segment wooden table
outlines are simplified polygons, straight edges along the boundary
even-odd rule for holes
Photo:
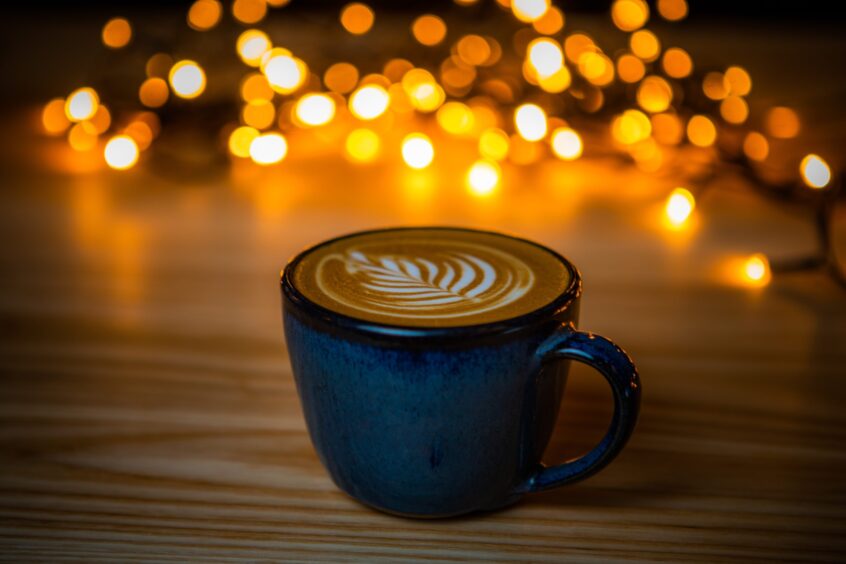
[[[731,256],[763,251],[784,257],[811,247],[813,231],[800,212],[763,200],[730,172],[718,178],[700,200],[694,227],[680,234],[663,230],[655,215],[674,178],[646,176],[603,156],[509,171],[500,194],[482,201],[465,194],[457,164],[446,162],[423,174],[404,171],[394,163],[355,168],[330,152],[304,151],[269,171],[218,163],[174,175],[156,155],[131,172],[85,171],[87,161],[34,134],[29,112],[4,119],[11,133],[4,142],[0,221],[0,557],[13,561],[179,560],[324,560],[641,561],[844,561],[846,549],[846,293],[820,274],[784,276],[762,290],[743,287],[722,270]],[[618,339],[639,364],[644,384],[642,419],[628,447],[615,463],[594,478],[560,490],[534,495],[502,512],[437,521],[406,520],[376,513],[338,492],[320,465],[307,437],[282,337],[277,279],[280,268],[297,249],[332,235],[373,226],[428,223],[472,225],[499,229],[539,240],[573,258],[586,282],[581,326]],[[548,458],[553,461],[585,451],[600,437],[610,417],[609,393],[596,373],[576,367]],[[842,137],[842,110],[833,125],[817,120],[823,141]],[[738,38],[765,53],[766,37]],[[839,227],[837,238],[842,253],[846,229]]]

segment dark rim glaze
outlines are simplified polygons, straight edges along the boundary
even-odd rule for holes
[[[534,328],[541,322],[554,320],[559,313],[567,310],[581,294],[581,277],[575,266],[559,253],[533,241],[493,231],[461,227],[441,226],[406,226],[374,229],[355,232],[327,240],[307,248],[292,258],[281,272],[281,284],[286,310],[297,315],[304,322],[332,331],[343,330],[369,340],[384,342],[386,337],[404,346],[416,343],[450,342],[457,345],[468,339],[478,340],[509,336]],[[304,256],[321,247],[344,239],[375,233],[407,230],[463,231],[489,234],[523,242],[545,251],[560,261],[570,273],[570,282],[564,291],[546,305],[515,317],[489,323],[443,327],[405,326],[375,322],[335,312],[310,300],[296,288],[293,282],[293,272]]]

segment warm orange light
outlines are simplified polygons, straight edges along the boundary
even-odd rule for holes
[[[468,171],[465,180],[466,185],[471,194],[482,197],[490,195],[499,186],[501,178],[501,170],[496,161],[488,159],[480,159],[471,166]]]
[[[771,272],[769,262],[765,255],[758,253],[747,258],[743,263],[741,276],[746,284],[753,287],[762,287],[768,285],[771,279]]]
[[[489,128],[482,132],[479,139],[479,151],[482,156],[499,161],[503,160],[507,157],[509,149],[509,137],[505,132],[497,128]]]
[[[744,139],[743,148],[744,153],[749,159],[757,161],[765,161],[769,153],[769,144],[766,138],[760,133],[752,131],[748,133]]]
[[[169,91],[167,83],[164,79],[156,77],[146,79],[139,88],[139,100],[145,106],[152,108],[157,108],[162,106],[167,102],[169,95]]]
[[[266,16],[267,10],[267,5],[266,0],[235,0],[232,5],[232,12],[235,19],[244,24],[254,24],[260,21]]]
[[[249,153],[251,159],[256,163],[262,165],[271,165],[279,162],[283,160],[287,154],[288,150],[288,145],[284,136],[278,133],[266,133],[255,137],[250,144]]]
[[[680,143],[684,135],[684,129],[681,121],[677,115],[670,113],[661,113],[651,116],[651,121],[654,138],[660,143],[666,145],[676,145]]]
[[[547,119],[546,114],[543,109],[534,104],[523,104],[516,109],[514,115],[514,121],[517,132],[524,139],[528,141],[537,141],[544,138],[547,132]]]
[[[254,67],[258,67],[261,65],[262,57],[271,49],[272,45],[269,38],[264,32],[254,29],[250,29],[241,33],[236,42],[236,51],[243,62],[248,65]]]
[[[347,156],[354,162],[367,163],[374,161],[379,155],[381,148],[381,140],[377,133],[367,128],[360,128],[350,132],[345,141],[345,147]]]
[[[270,86],[265,76],[260,73],[256,72],[247,75],[242,82],[240,90],[242,99],[247,102],[257,100],[273,100],[274,92]]]
[[[534,163],[542,157],[542,145],[538,142],[528,141],[516,133],[509,138],[509,144],[508,159],[515,164],[524,166]]]
[[[96,147],[98,139],[98,135],[95,127],[89,121],[85,121],[74,124],[68,132],[68,143],[74,150],[82,152],[88,151]]]
[[[145,70],[147,77],[152,77],[167,78],[170,69],[173,65],[174,62],[171,56],[165,53],[156,53],[150,57],[145,65]]]
[[[94,127],[97,134],[101,134],[107,131],[111,125],[111,114],[106,105],[100,104],[95,113],[89,121]]]
[[[635,83],[640,81],[645,75],[645,67],[643,61],[634,55],[628,54],[624,54],[617,59],[617,73],[622,81],[628,83]]]
[[[270,101],[258,99],[250,101],[243,106],[241,116],[244,123],[259,130],[268,128],[273,125],[276,113],[276,109]]]
[[[652,128],[650,120],[644,113],[637,110],[627,110],[612,121],[611,128],[613,137],[616,141],[625,145],[632,145],[638,142],[649,138]]]
[[[192,99],[201,95],[205,88],[206,84],[206,79],[204,71],[196,62],[189,60],[183,60],[176,63],[171,69],[169,75],[169,81],[171,88],[176,95],[182,98],[188,99]]]
[[[293,56],[284,49],[273,49],[263,55],[261,67],[272,89],[281,94],[290,94],[297,90],[305,82],[308,72],[307,67],[303,61]]]
[[[803,181],[809,188],[821,189],[826,187],[831,182],[831,171],[829,165],[819,155],[813,154],[809,154],[802,159],[800,166],[800,170]]]
[[[533,21],[532,25],[538,33],[546,35],[554,35],[560,32],[564,26],[565,20],[563,12],[558,8],[554,6],[550,6],[543,16]]]
[[[612,19],[615,25],[621,30],[630,32],[638,29],[645,25],[649,17],[649,10],[648,6],[644,0],[615,0],[612,5],[611,12]]]
[[[373,12],[367,5],[360,3],[352,3],[345,6],[341,11],[340,20],[343,27],[350,33],[356,35],[361,35],[367,33],[373,25],[375,16]]]
[[[688,13],[688,6],[686,0],[657,0],[657,9],[660,15],[665,19],[669,21],[677,21],[685,18]]]
[[[718,72],[709,72],[704,76],[702,87],[705,95],[712,100],[718,101],[723,99],[727,96],[728,92],[723,74]]]
[[[684,188],[679,187],[673,190],[666,202],[664,210],[666,219],[669,225],[674,228],[679,228],[685,225],[690,217],[695,207],[695,199],[691,192]]]
[[[765,124],[768,133],[773,137],[781,139],[786,139],[795,137],[799,134],[801,127],[801,123],[798,115],[793,109],[786,107],[773,107],[767,113]]]
[[[563,66],[550,76],[537,77],[538,86],[545,91],[551,93],[559,93],[564,91],[571,85],[572,79],[571,73],[566,66]]]
[[[564,62],[564,55],[559,43],[548,38],[538,38],[529,43],[527,50],[527,58],[539,78],[545,78],[553,75],[562,69]]]
[[[359,79],[359,74],[357,69],[353,64],[342,62],[331,65],[324,74],[324,83],[329,90],[342,94],[350,93],[355,87]]]
[[[651,31],[643,29],[633,33],[630,38],[630,49],[635,55],[646,62],[650,62],[656,60],[660,53],[661,45],[657,36]]]
[[[491,47],[486,39],[478,35],[471,34],[461,38],[456,45],[456,50],[460,59],[466,64],[476,66],[484,65],[491,58]]]
[[[139,150],[135,141],[129,135],[117,135],[109,140],[104,149],[104,157],[108,166],[117,170],[125,170],[131,168],[137,163],[139,156]]]
[[[71,125],[65,113],[65,100],[61,98],[55,98],[46,104],[42,111],[42,124],[45,131],[51,135],[57,135],[63,133]]]
[[[358,118],[364,120],[372,120],[382,115],[388,107],[390,99],[387,91],[381,85],[371,84],[360,88],[353,92],[349,99],[349,107],[351,112]]]
[[[130,42],[132,35],[132,27],[127,19],[118,17],[110,20],[106,23],[102,30],[102,40],[105,45],[113,49],[118,49],[124,47]]]
[[[639,86],[636,95],[639,106],[650,113],[658,113],[667,110],[672,100],[673,96],[672,88],[666,80],[658,76],[653,75],[644,79]]]
[[[410,167],[414,169],[423,169],[429,166],[433,160],[434,156],[434,148],[429,137],[421,133],[411,133],[404,138],[401,151],[404,162]]]
[[[123,133],[134,140],[139,150],[142,151],[146,150],[151,145],[154,136],[151,127],[144,121],[137,120],[131,123],[125,128]]]
[[[188,25],[193,29],[200,31],[205,31],[210,29],[217,25],[221,18],[222,14],[222,8],[221,3],[217,0],[196,0],[189,9],[187,16]]]
[[[714,144],[717,134],[715,125],[707,116],[701,115],[695,115],[690,118],[687,127],[687,135],[690,142],[694,145],[701,147],[708,147]]]
[[[438,124],[447,132],[456,135],[463,135],[471,132],[474,126],[474,115],[472,110],[465,104],[461,102],[453,101],[445,104],[438,109],[436,116]]]
[[[598,52],[586,52],[580,58],[578,64],[580,73],[592,84],[598,86],[605,86],[611,83],[614,78],[614,64],[605,54]]]
[[[675,78],[683,78],[689,76],[693,69],[693,63],[689,54],[683,49],[677,47],[673,47],[666,50],[662,59],[662,65],[665,72],[668,76]]]
[[[568,127],[561,127],[555,129],[552,133],[550,139],[552,151],[559,158],[566,161],[571,161],[580,157],[583,151],[583,143],[578,133],[574,130]]]
[[[249,126],[241,126],[232,131],[228,140],[228,146],[230,153],[239,158],[248,158],[250,155],[250,147],[253,140],[261,134],[258,130]]]
[[[737,96],[747,96],[751,90],[752,86],[751,79],[747,71],[741,67],[737,66],[731,66],[726,71],[723,77],[727,93]]]
[[[732,124],[740,124],[746,121],[749,113],[749,109],[747,103],[742,97],[733,94],[726,97],[720,104],[720,114],[725,121]]]
[[[418,42],[426,46],[433,46],[442,42],[446,36],[447,32],[447,28],[445,23],[440,17],[430,14],[425,14],[414,20],[411,29],[413,35]]]
[[[65,113],[67,118],[71,121],[78,122],[90,119],[95,113],[99,104],[99,97],[94,89],[87,87],[83,87],[72,92],[68,97],[65,103]]]
[[[549,0],[511,0],[511,8],[513,13],[518,20],[528,23],[533,22],[543,17],[549,8],[550,4]]]
[[[327,124],[335,117],[336,107],[335,100],[328,95],[319,93],[304,95],[297,103],[295,107],[295,114],[297,118],[302,124],[314,127]]]

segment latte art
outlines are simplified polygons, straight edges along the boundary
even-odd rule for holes
[[[403,312],[404,316],[423,318],[469,316],[505,306],[526,294],[534,283],[534,276],[527,266],[515,257],[499,254],[505,267],[498,272],[490,262],[466,252],[444,252],[429,258],[393,255],[370,257],[358,250],[353,250],[344,255],[325,256],[324,261],[339,260],[344,263],[348,274],[361,288],[357,300],[352,302],[321,280],[320,269],[322,265],[318,266],[318,283],[323,291],[340,302],[370,312]]]
[[[549,303],[565,289],[571,278],[568,269],[560,259],[542,247],[520,240],[492,233],[459,229],[416,228],[368,232],[334,240],[307,252],[294,268],[293,283],[307,298],[327,308],[353,317],[396,325],[417,326],[449,326],[485,323],[520,315]]]

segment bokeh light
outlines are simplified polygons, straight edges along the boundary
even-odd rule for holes
[[[503,160],[507,157],[509,150],[509,137],[503,130],[493,127],[483,131],[479,138],[479,151],[482,156],[499,161]]]
[[[831,171],[829,166],[823,158],[815,154],[808,154],[802,160],[800,166],[800,170],[803,181],[808,187],[818,189],[824,188],[831,182]]]
[[[685,18],[688,13],[688,5],[686,0],[657,0],[657,9],[661,17],[669,21],[678,21]]]
[[[685,225],[690,217],[695,207],[695,200],[693,195],[689,190],[680,187],[674,189],[667,199],[664,209],[665,217],[670,227],[679,228]]]
[[[401,150],[403,161],[411,168],[420,170],[426,168],[432,163],[435,154],[433,145],[429,137],[421,133],[410,133],[403,139]]]
[[[241,60],[246,64],[253,67],[258,67],[261,65],[262,57],[271,49],[272,45],[268,36],[264,32],[254,29],[250,29],[241,33],[236,42],[236,50]]]
[[[559,44],[551,39],[545,38],[539,38],[534,40],[529,44],[527,52],[527,57],[532,67],[540,78],[550,77],[558,72],[562,69],[564,62],[564,54]]]
[[[652,134],[657,142],[666,145],[678,145],[682,140],[684,136],[684,128],[680,119],[675,113],[662,113],[654,114],[650,119],[652,127]]]
[[[677,47],[667,48],[662,59],[662,66],[666,74],[670,77],[680,79],[689,76],[693,70],[693,63],[689,54],[683,49]]]
[[[518,20],[527,23],[533,22],[543,17],[549,8],[550,4],[549,0],[511,0],[511,8],[513,13]]]
[[[653,32],[643,29],[635,32],[631,35],[629,43],[632,53],[641,59],[646,62],[651,62],[657,59],[660,53],[661,46],[658,38]]]
[[[768,285],[771,279],[771,271],[768,259],[765,255],[758,253],[747,258],[742,264],[742,269],[741,276],[746,285],[753,287],[762,287]]]
[[[130,41],[132,37],[132,29],[128,20],[122,17],[118,17],[109,20],[104,26],[102,30],[101,37],[104,44],[108,47],[114,49],[118,49],[126,46]]]
[[[661,77],[653,75],[645,78],[639,85],[636,96],[639,106],[643,109],[651,113],[657,113],[665,111],[669,107],[673,97],[673,93],[672,89],[667,81]]]
[[[242,82],[240,90],[242,99],[247,102],[257,100],[273,100],[274,92],[266,78],[262,73],[255,72],[247,75]]]
[[[485,65],[490,59],[492,55],[491,44],[483,37],[472,33],[461,38],[456,45],[456,51],[460,59],[468,65],[477,66]]]
[[[189,60],[183,60],[176,63],[171,69],[169,75],[169,81],[171,88],[176,95],[185,99],[193,99],[201,95],[205,89],[206,83],[206,79],[204,71],[196,62]]]
[[[466,175],[465,182],[468,189],[471,193],[477,196],[485,196],[489,195],[499,186],[501,178],[501,170],[496,161],[488,159],[480,159],[473,164],[469,169]]]
[[[687,125],[687,135],[690,142],[694,145],[701,147],[708,147],[714,144],[717,132],[713,121],[704,115],[693,115],[690,119]]]
[[[372,130],[365,128],[359,128],[350,132],[346,139],[345,144],[346,154],[349,159],[355,162],[364,163],[368,163],[374,161],[380,153],[381,149],[381,140],[378,134]]]
[[[276,114],[276,110],[274,106],[269,100],[257,99],[248,102],[243,106],[241,114],[243,123],[256,129],[261,130],[269,128],[274,122]]]
[[[647,23],[649,16],[649,10],[648,6],[644,0],[615,0],[612,6],[611,11],[612,21],[620,30],[629,32],[637,30]]]
[[[637,110],[626,110],[612,121],[611,128],[613,138],[618,142],[624,145],[632,145],[649,137],[652,131],[651,121],[644,113]]]
[[[96,112],[90,119],[89,121],[92,125],[98,134],[102,134],[108,130],[111,125],[111,114],[107,107],[103,104],[99,104]]]
[[[147,60],[145,67],[145,72],[148,77],[153,78],[151,77],[167,78],[169,72],[174,63],[173,58],[166,53],[156,53]]]
[[[139,89],[139,100],[145,106],[151,108],[157,108],[163,106],[167,101],[169,97],[169,89],[167,83],[164,79],[157,77],[153,77],[145,80],[141,85]]]
[[[349,107],[354,116],[363,120],[373,120],[380,116],[387,110],[390,99],[387,90],[380,85],[373,84],[362,87],[353,92],[349,100]]]
[[[723,74],[715,71],[707,73],[703,80],[702,87],[705,95],[712,100],[718,101],[724,99],[728,94],[728,89],[727,89]]]
[[[766,160],[769,154],[769,143],[765,136],[758,132],[753,131],[748,133],[744,139],[743,148],[744,153],[749,159],[760,162]]]
[[[264,166],[274,164],[283,160],[286,156],[288,152],[288,144],[286,139],[282,134],[273,132],[262,134],[255,137],[250,144],[249,155],[253,162]]]
[[[106,162],[109,167],[117,170],[125,170],[131,168],[137,163],[139,156],[139,150],[138,146],[133,138],[127,135],[118,135],[111,138],[104,147],[104,157]]]
[[[747,71],[741,67],[737,66],[731,66],[726,71],[723,78],[727,94],[731,94],[737,96],[747,96],[751,90],[752,86],[751,78]]]
[[[624,54],[619,57],[617,61],[617,73],[622,81],[628,83],[635,83],[640,81],[645,75],[645,66],[642,60],[635,56],[630,54]]]
[[[767,133],[773,137],[780,139],[788,139],[796,137],[799,133],[801,128],[801,123],[798,114],[791,108],[780,106],[776,106],[768,110],[765,121],[765,126]]]
[[[267,4],[266,0],[234,0],[232,7],[232,13],[234,18],[238,21],[244,24],[254,24],[259,22],[266,16],[267,10]]]
[[[221,18],[223,9],[221,3],[217,0],[196,0],[189,9],[187,16],[188,25],[193,29],[199,31],[206,31],[211,29],[217,25]]]
[[[436,117],[438,123],[444,131],[456,135],[461,135],[470,133],[473,129],[475,120],[473,111],[465,104],[461,102],[453,101],[445,104],[438,109]]]
[[[47,103],[44,107],[41,114],[42,124],[45,132],[51,135],[58,135],[63,133],[67,130],[71,123],[65,113],[65,100],[61,98],[55,98]]]
[[[554,129],[550,138],[550,142],[553,153],[559,158],[566,161],[571,161],[580,157],[583,151],[583,143],[581,138],[577,132],[571,128],[567,127],[562,127]]]
[[[732,94],[723,99],[720,105],[720,113],[723,119],[728,123],[738,125],[746,121],[749,111],[748,105],[742,97]]]
[[[81,152],[85,152],[91,150],[97,146],[98,140],[98,135],[95,127],[89,121],[84,121],[75,124],[71,127],[68,133],[68,142],[72,149]]]
[[[273,49],[262,57],[262,70],[273,90],[281,94],[290,94],[297,90],[305,82],[307,75],[307,68],[304,62],[292,56],[286,49]]]
[[[440,17],[430,14],[425,14],[415,19],[412,25],[411,30],[413,35],[418,42],[426,46],[433,46],[442,42],[446,36],[447,32],[447,28],[445,23]]]
[[[319,126],[329,123],[334,117],[336,110],[336,105],[334,100],[328,95],[315,93],[316,94],[308,94],[299,99],[295,107],[295,114],[298,120],[303,124],[310,126]]]
[[[350,33],[356,35],[361,35],[367,33],[373,26],[375,17],[373,12],[367,5],[360,3],[352,3],[345,6],[341,11],[340,20],[343,27]]]
[[[248,158],[250,155],[250,147],[253,140],[261,134],[258,130],[249,126],[241,126],[234,129],[230,134],[228,141],[228,147],[231,154],[240,158]]]
[[[522,138],[528,141],[537,141],[544,138],[547,132],[547,120],[545,111],[537,105],[533,104],[523,104],[516,109],[514,113],[514,121],[517,132]]]
[[[323,81],[327,88],[332,91],[342,94],[346,94],[355,89],[359,79],[359,73],[356,67],[350,63],[340,62],[332,65],[325,71]]]
[[[66,116],[70,121],[79,122],[89,119],[96,113],[99,102],[99,97],[95,90],[89,87],[84,87],[76,90],[69,95],[65,103],[65,112]]]
[[[558,33],[563,29],[565,22],[565,18],[563,13],[557,6],[550,6],[542,16],[532,22],[533,28],[539,33],[545,35],[554,35]]]

